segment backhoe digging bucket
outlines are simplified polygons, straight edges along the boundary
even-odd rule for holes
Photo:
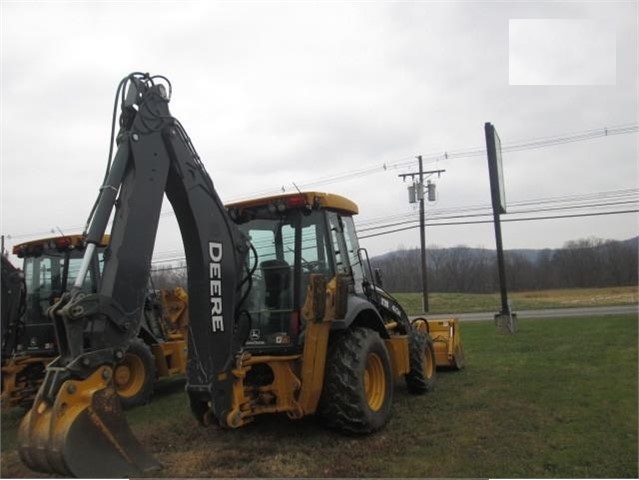
[[[34,471],[86,478],[115,478],[139,476],[143,473],[161,468],[160,464],[150,455],[146,453],[132,433],[124,417],[112,380],[112,367],[102,366],[84,381],[67,380],[63,383],[52,406],[45,398],[41,389],[32,408],[23,419],[18,432],[18,446],[21,460]]]

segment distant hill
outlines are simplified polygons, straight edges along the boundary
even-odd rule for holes
[[[532,262],[536,263],[541,258],[545,256],[554,254],[557,250],[563,250],[563,248],[555,249],[543,248],[545,249],[508,249],[504,250],[513,254],[520,255]],[[605,240],[608,242],[618,242],[622,246],[639,250],[639,236],[624,240]]]
[[[639,237],[634,237],[623,241],[598,239],[593,237],[569,242],[561,249],[514,249],[505,251],[508,286],[514,290],[529,290],[553,288],[596,287],[626,285],[637,285]],[[476,292],[480,293],[497,291],[499,287],[496,263],[496,253],[494,249],[475,248],[460,246],[449,248],[431,248],[427,250],[427,270],[430,291]],[[420,250],[415,248],[393,251],[371,259],[371,265],[382,270],[386,287],[392,291],[401,292],[421,291]]]

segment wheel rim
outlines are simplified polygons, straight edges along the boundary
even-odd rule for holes
[[[434,357],[432,350],[427,346],[426,350],[425,350],[423,363],[424,369],[424,374],[425,378],[430,379],[434,374],[435,369],[435,365],[433,357]]]
[[[415,319],[412,323],[413,328],[418,331],[425,332],[429,333],[429,326],[426,320],[421,318],[417,318],[419,319]]]
[[[131,397],[137,394],[141,389],[144,384],[145,372],[144,366],[142,361],[138,356],[126,353],[124,360],[115,367],[114,380],[117,393],[122,397]]]
[[[380,410],[384,402],[386,390],[386,380],[383,363],[380,357],[376,354],[373,353],[368,356],[364,376],[364,385],[367,402],[372,411],[376,411]]]

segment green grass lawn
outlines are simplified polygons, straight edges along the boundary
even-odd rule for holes
[[[387,472],[387,476],[408,475],[412,467],[426,476],[461,477],[630,477],[637,478],[637,316],[521,321],[516,336],[499,336],[491,323],[463,324],[463,338],[467,353],[468,367],[463,373],[439,374],[437,390],[425,415],[432,430],[416,434],[410,453],[403,455],[405,462],[399,462]],[[403,424],[410,425],[421,418],[407,398],[396,407]],[[443,465],[434,459],[439,457],[446,460]]]
[[[408,394],[402,382],[396,387],[392,419],[384,430],[366,437],[346,437],[327,430],[316,417],[293,422],[282,416],[263,417],[245,428],[231,431],[200,427],[191,416],[180,383],[165,384],[152,404],[127,413],[133,430],[145,446],[166,466],[158,475],[168,477],[503,477],[515,478],[580,477],[637,478],[638,405],[637,315],[520,321],[516,336],[499,335],[492,322],[463,323],[462,332],[468,368],[460,372],[438,372],[435,391],[419,397]],[[2,477],[35,476],[20,465],[11,440],[17,420],[4,413],[2,425]]]
[[[540,309],[624,305],[637,304],[639,300],[639,292],[637,287],[614,287],[612,288],[574,289],[520,292],[509,292],[508,297],[513,310],[529,310]],[[433,314],[446,313],[466,313],[475,312],[498,311],[501,305],[500,293],[485,294],[439,293],[429,293],[429,313]],[[421,293],[398,293],[393,294],[410,316],[422,314],[422,298]]]

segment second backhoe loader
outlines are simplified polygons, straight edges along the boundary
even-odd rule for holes
[[[170,85],[165,77],[133,73],[122,81],[116,98],[121,99],[120,130],[116,140],[118,145],[91,219],[84,259],[90,258],[116,208],[100,291],[84,296],[78,290],[87,271],[88,261],[79,270],[74,288],[49,309],[60,348],[60,357],[47,368],[45,379],[32,408],[20,426],[18,443],[21,460],[35,471],[84,477],[128,477],[159,468],[160,464],[141,447],[123,418],[114,386],[114,368],[138,333],[163,195],[172,203],[183,239],[187,265],[190,318],[188,340],[187,394],[193,414],[201,424],[233,428],[245,425],[261,414],[284,413],[294,419],[319,413],[330,427],[353,434],[366,434],[383,428],[390,416],[395,379],[403,378],[410,393],[424,393],[433,387],[436,360],[432,341],[424,328],[413,328],[401,306],[371,280],[365,252],[359,246],[353,220],[358,206],[342,196],[311,192],[286,194],[223,206],[183,126],[169,113]]]
[[[3,410],[15,407],[30,407],[45,375],[46,366],[59,355],[54,325],[46,312],[74,282],[83,259],[85,239],[80,235],[64,235],[25,242],[14,246],[13,253],[24,261],[19,283],[12,279],[18,276],[15,272],[5,280],[5,259],[3,255],[3,273],[2,292],[15,300],[6,304],[9,308],[3,308],[2,349],[2,385],[1,404]],[[138,337],[131,342],[122,359],[115,367],[115,388],[125,409],[145,404],[150,401],[157,380],[186,375],[186,338],[188,319],[188,299],[185,291],[179,287],[173,290],[148,291],[142,311]],[[98,245],[80,290],[84,294],[97,292],[100,284],[102,267],[109,238],[106,234]],[[20,293],[19,299],[12,292]]]

